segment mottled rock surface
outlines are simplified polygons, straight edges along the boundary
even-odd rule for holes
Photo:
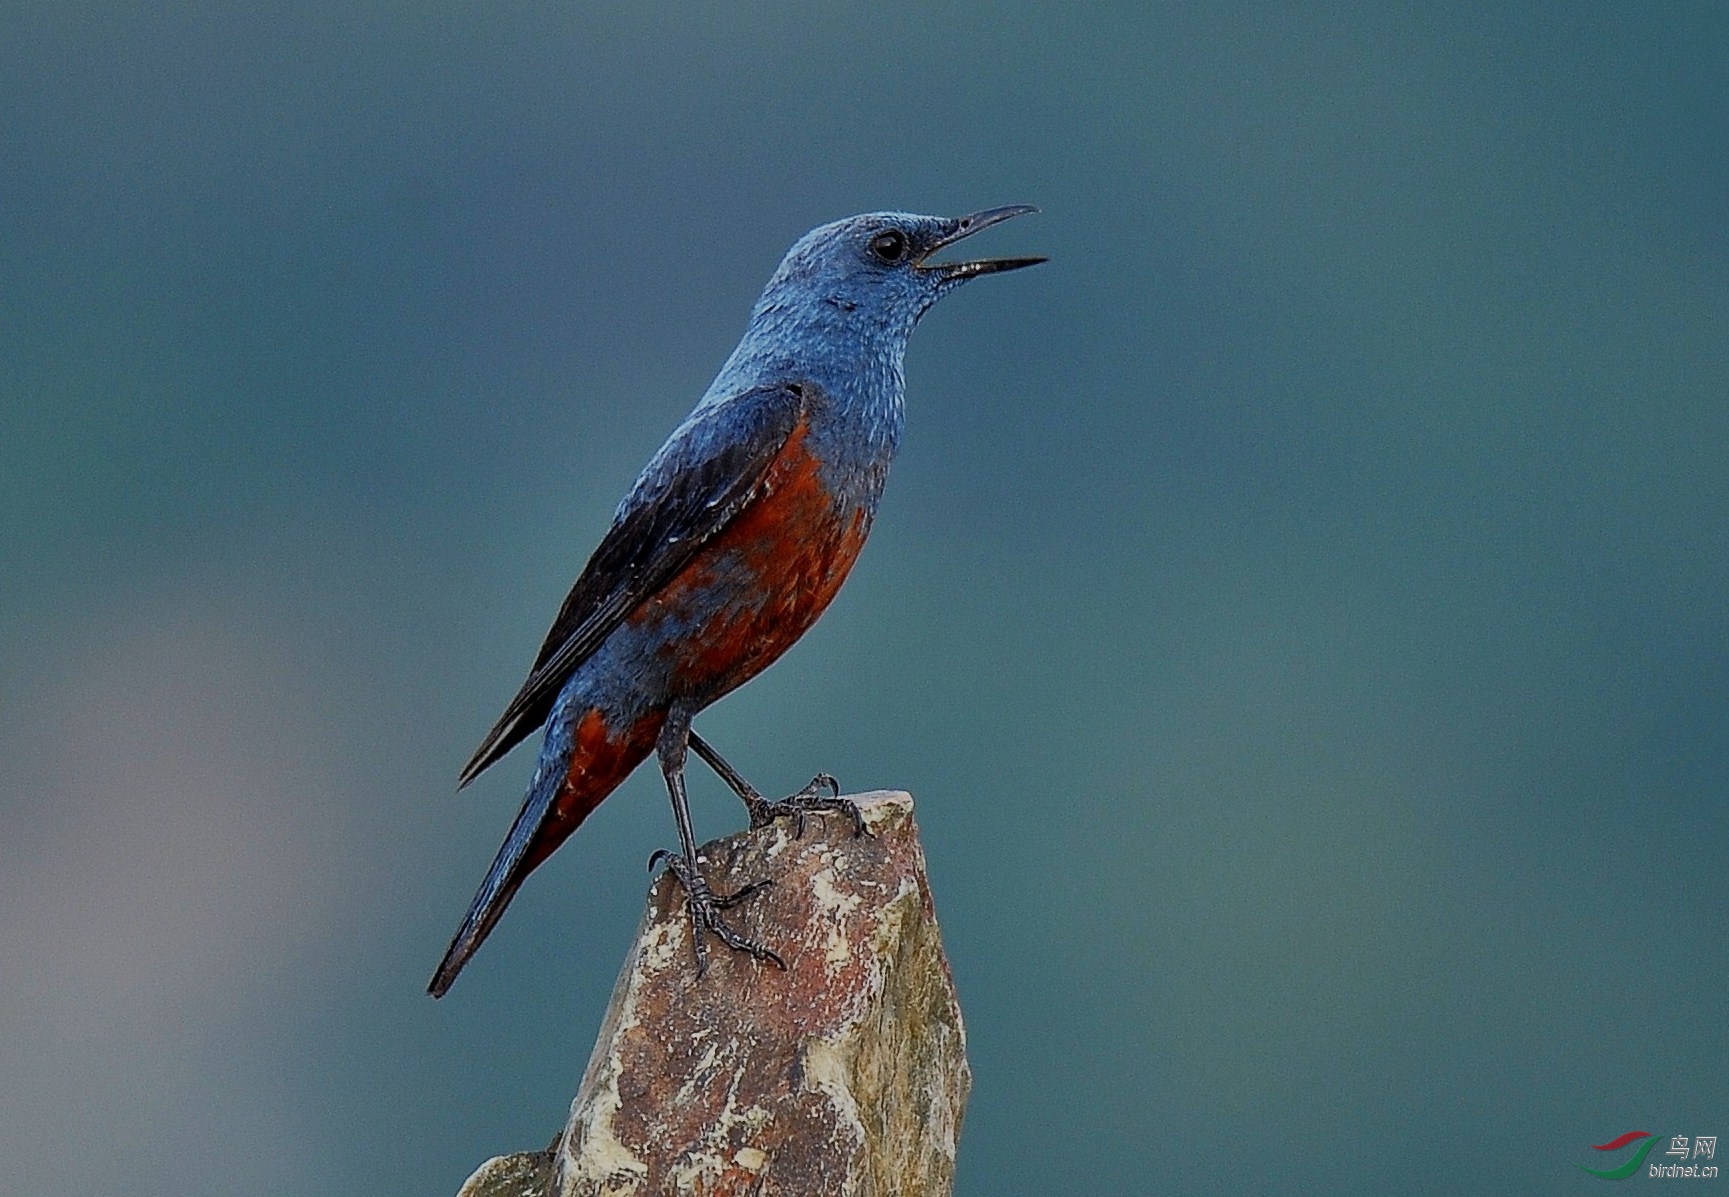
[[[483,1164],[464,1185],[456,1197],[549,1197],[557,1144],[563,1140],[561,1135],[552,1148],[542,1152],[520,1153],[504,1157],[496,1157]]]
[[[788,823],[715,841],[699,851],[706,876],[720,893],[769,877],[776,884],[727,913],[734,928],[778,951],[790,966],[785,972],[709,941],[709,969],[697,980],[681,890],[664,874],[651,890],[644,921],[617,984],[565,1130],[551,1151],[489,1160],[464,1187],[460,1197],[703,1195],[942,1195],[951,1192],[956,1142],[970,1084],[961,1018],[938,932],[909,795],[897,791],[856,795],[871,834],[856,838],[842,816],[811,816],[802,840]]]

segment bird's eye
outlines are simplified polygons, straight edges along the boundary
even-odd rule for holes
[[[875,236],[870,243],[870,249],[878,259],[887,264],[895,264],[907,257],[908,243],[906,236],[898,230],[890,229]]]

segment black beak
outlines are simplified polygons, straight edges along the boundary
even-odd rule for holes
[[[1046,257],[1026,257],[982,260],[952,263],[928,263],[928,258],[942,249],[991,226],[1015,217],[1040,211],[1037,207],[1029,205],[1012,205],[980,211],[951,221],[949,230],[926,248],[914,265],[920,269],[941,272],[945,279],[961,280],[985,274],[1013,270],[1046,262]]]

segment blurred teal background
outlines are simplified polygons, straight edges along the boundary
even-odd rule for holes
[[[960,1194],[1595,1192],[1588,1147],[1622,1132],[1729,1133],[1729,812],[1729,16],[1721,5],[805,5],[95,4],[9,5],[0,25],[0,1159],[16,1193],[448,1194],[488,1154],[543,1145],[562,1120],[642,902],[647,853],[674,840],[658,778],[640,772],[539,875],[445,1002],[422,988],[521,798],[527,750],[457,797],[453,775],[516,685],[553,611],[637,470],[708,383],[785,246],[817,222],[878,207],[945,213],[1033,201],[1045,214],[989,233],[981,253],[1048,252],[1049,266],[968,287],[928,317],[909,353],[909,430],[871,546],[830,615],[783,662],[701,725],[759,785],[785,792],[816,771],[915,792],[976,1070],[957,1183]],[[719,783],[693,773],[704,836],[742,822]]]

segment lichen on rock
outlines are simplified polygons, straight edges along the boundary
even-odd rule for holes
[[[642,925],[621,973],[569,1120],[553,1154],[549,1191],[561,1197],[634,1197],[639,1194],[939,1195],[951,1192],[956,1145],[970,1083],[961,1017],[940,939],[909,795],[894,791],[856,796],[870,834],[855,838],[845,820],[812,818],[802,839],[784,825],[714,841],[698,853],[711,884],[722,893],[768,877],[775,883],[728,914],[737,929],[783,955],[786,972],[712,944],[706,974],[696,975],[681,890],[664,874],[653,886]],[[463,1197],[503,1197],[510,1189],[473,1189],[478,1172]]]

